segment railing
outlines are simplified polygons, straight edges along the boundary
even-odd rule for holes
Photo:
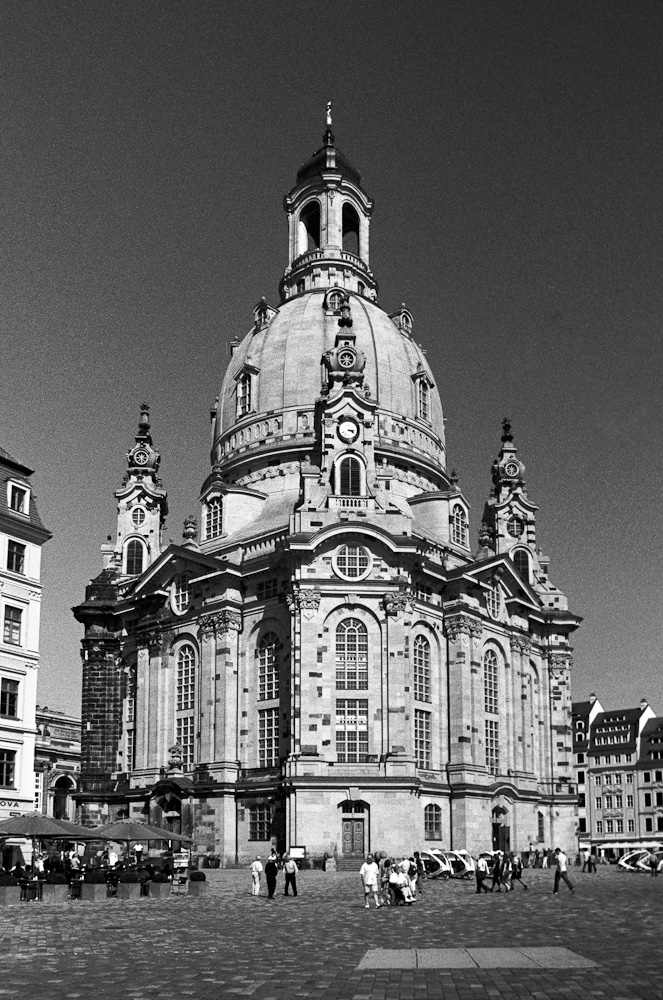
[[[334,497],[329,497],[329,508],[368,508],[372,502],[371,498],[364,497],[344,496],[338,496]]]

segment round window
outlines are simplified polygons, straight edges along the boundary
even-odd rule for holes
[[[514,537],[520,537],[524,531],[524,524],[521,519],[514,515],[507,521],[507,529],[510,535]]]
[[[135,526],[138,527],[142,526],[146,518],[146,514],[144,509],[140,507],[136,507],[132,512],[132,521]]]
[[[346,580],[362,580],[371,572],[371,557],[369,551],[360,546],[344,545],[337,550],[333,558],[333,566],[337,575]]]
[[[349,369],[353,367],[355,363],[355,355],[353,351],[348,349],[345,349],[339,352],[338,359],[340,366],[346,369]]]

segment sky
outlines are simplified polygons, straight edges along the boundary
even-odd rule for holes
[[[101,567],[99,546],[115,528],[115,502],[143,400],[151,405],[152,430],[171,507],[165,537],[179,543],[184,516],[199,512],[198,493],[209,468],[209,413],[229,359],[229,342],[250,330],[253,307],[262,295],[278,306],[278,282],[287,263],[287,232],[281,197],[294,185],[297,169],[321,143],[327,101],[332,100],[336,143],[361,172],[375,206],[371,228],[371,266],[380,284],[380,303],[389,313],[405,302],[414,315],[414,337],[426,349],[443,402],[449,455],[470,505],[473,545],[500,443],[501,419],[509,415],[531,498],[539,505],[537,529],[554,580],[584,622],[574,637],[573,696],[577,701],[595,692],[606,709],[636,705],[643,696],[663,715],[661,366],[663,210],[663,4],[638,0],[510,0],[270,2],[19,0],[0,9],[0,365],[0,445],[33,469],[40,514],[54,536],[44,549],[39,704],[80,712],[80,628],[70,612]]]

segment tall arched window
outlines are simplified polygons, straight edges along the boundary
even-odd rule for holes
[[[138,575],[143,572],[144,550],[143,543],[137,539],[133,539],[127,544],[126,557],[126,571],[128,575]]]
[[[425,807],[424,814],[424,840],[442,840],[442,811],[440,806],[435,804],[430,804]]]
[[[529,582],[530,574],[530,562],[528,553],[523,549],[516,549],[513,555],[514,564],[516,569],[525,580]]]
[[[208,502],[206,506],[205,517],[205,537],[209,539],[217,537],[222,534],[222,524],[223,502],[221,497],[212,497]]]
[[[338,468],[339,494],[342,496],[360,496],[362,491],[362,475],[361,464],[357,458],[351,456],[347,456],[340,461]]]
[[[259,700],[267,700],[279,698],[278,654],[278,636],[273,632],[268,632],[261,639],[258,645],[257,654],[259,662]]]
[[[245,371],[241,376],[237,384],[237,416],[240,417],[250,412],[252,407],[252,395],[251,374]]]
[[[467,546],[467,523],[464,509],[460,504],[456,504],[453,508],[451,521],[452,533],[452,542],[462,546]]]
[[[359,218],[357,213],[353,206],[348,203],[344,203],[342,213],[342,242],[343,250],[358,256],[360,251],[359,234]]]
[[[311,201],[304,208],[301,213],[299,223],[299,254],[318,248],[320,245],[320,204],[316,201]]]
[[[484,676],[484,706],[487,713],[498,714],[498,699],[499,695],[498,684],[498,658],[496,652],[490,648],[484,652],[483,662]]]
[[[368,636],[366,626],[357,618],[348,618],[340,622],[336,630],[336,688],[349,690],[362,689],[368,689]]]
[[[421,635],[417,635],[414,640],[413,647],[414,689],[414,696],[416,700],[428,702],[431,702],[430,687],[430,644],[426,638]]]
[[[182,760],[184,768],[190,768],[194,762],[195,733],[194,720],[196,652],[192,644],[186,643],[180,647],[177,653],[176,727],[175,737],[182,750]]]

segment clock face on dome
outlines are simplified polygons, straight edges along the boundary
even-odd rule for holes
[[[505,472],[507,476],[512,477],[517,477],[519,473],[519,465],[514,462],[508,462],[505,467]]]
[[[359,431],[357,423],[351,418],[341,418],[338,427],[338,434],[341,439],[346,442],[352,442],[358,437]]]
[[[147,464],[149,456],[147,452],[143,450],[139,450],[134,453],[133,461],[138,465],[143,465]]]

